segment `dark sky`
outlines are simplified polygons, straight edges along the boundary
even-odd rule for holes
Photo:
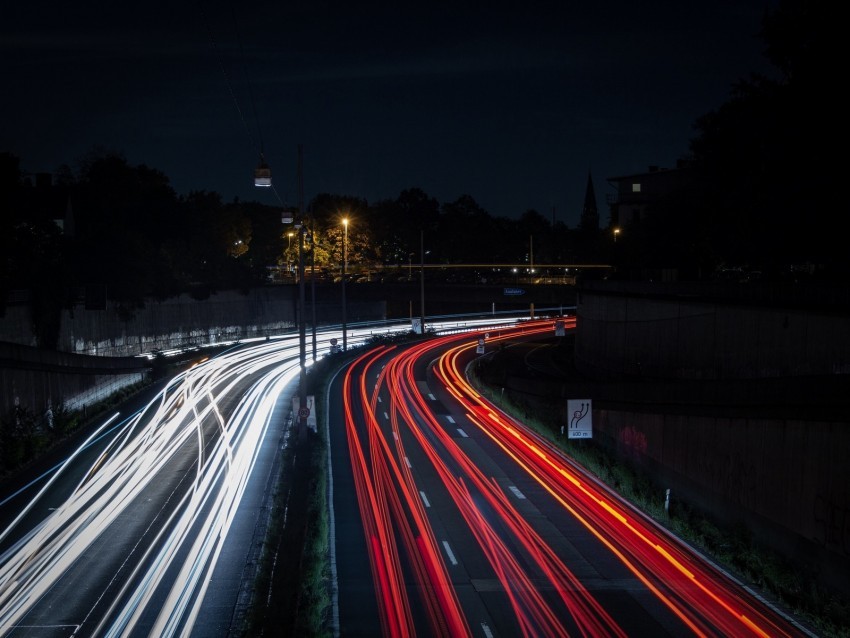
[[[215,190],[225,198],[298,205],[297,148],[302,145],[305,202],[321,192],[358,196],[374,202],[415,186],[444,203],[467,193],[494,216],[517,217],[530,207],[575,227],[582,207],[588,171],[592,172],[602,223],[607,223],[606,196],[613,193],[605,178],[647,170],[648,165],[673,166],[687,151],[695,119],[725,102],[735,81],[768,69],[758,35],[761,16],[772,0],[645,2],[629,0],[530,2],[230,2],[46,2],[5,4],[0,15],[0,74],[7,86],[0,98],[0,150],[16,154],[26,172],[53,172],[61,163],[72,165],[95,145],[123,153],[131,164],[145,164],[166,173],[176,191]],[[261,148],[273,172],[275,191],[253,187],[253,174]]]

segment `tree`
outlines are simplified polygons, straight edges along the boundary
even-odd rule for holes
[[[782,272],[792,263],[809,262],[821,265],[825,274],[842,277],[849,267],[838,233],[834,232],[836,204],[833,194],[838,177],[833,162],[821,162],[823,143],[834,138],[834,131],[841,127],[837,107],[841,103],[832,74],[839,59],[835,50],[841,40],[832,36],[832,12],[823,4],[791,0],[780,2],[778,9],[765,15],[762,32],[768,58],[779,69],[778,79],[755,75],[737,84],[729,101],[696,121],[697,136],[690,142],[706,208],[703,213],[711,223],[707,231],[718,260]]]
[[[493,247],[508,238],[494,235],[491,217],[471,196],[464,194],[453,202],[443,204],[437,231],[436,252],[435,259],[445,264],[460,263],[490,263],[493,258]]]
[[[373,237],[378,255],[387,263],[407,263],[411,253],[419,255],[422,236],[425,232],[425,240],[431,247],[439,241],[436,231],[439,221],[439,202],[418,188],[411,188],[402,191],[396,199],[380,201],[370,209],[370,225],[373,230]]]
[[[534,209],[530,209],[522,214],[518,227],[519,233],[525,243],[525,261],[539,263],[549,262],[552,247],[548,239],[551,233],[551,224],[548,219]]]
[[[105,286],[108,297],[118,303],[120,309],[127,313],[144,304],[145,297],[158,289],[157,278],[163,271],[156,263],[160,256],[160,248],[178,216],[177,197],[164,174],[143,165],[133,167],[118,153],[94,151],[82,160],[78,178],[73,190],[77,228],[76,258],[81,280],[86,283]]]
[[[320,194],[313,199],[309,207],[311,220],[315,225],[314,234],[316,266],[326,268],[334,271],[340,267],[342,260],[343,219],[349,219],[349,260],[361,263],[373,261],[378,253],[376,247],[370,243],[372,239],[368,230],[370,226],[370,211],[367,201],[361,198],[341,195]]]

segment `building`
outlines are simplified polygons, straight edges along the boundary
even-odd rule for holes
[[[693,186],[693,172],[687,160],[678,160],[676,168],[670,169],[651,165],[647,172],[607,178],[608,183],[616,190],[616,195],[609,197],[610,229],[625,229],[644,220],[652,206],[665,201]]]

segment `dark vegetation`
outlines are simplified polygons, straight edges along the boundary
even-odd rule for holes
[[[54,406],[42,415],[34,414],[32,410],[18,406],[10,413],[0,418],[0,481],[6,477],[15,473],[53,448],[79,432],[94,419],[120,404],[149,384],[149,380],[125,388],[84,411],[69,410],[63,405]]]

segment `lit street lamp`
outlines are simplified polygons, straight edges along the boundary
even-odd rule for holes
[[[348,218],[343,218],[342,223],[344,228],[343,243],[342,278],[342,337],[343,335],[342,348],[343,352],[347,350],[347,333],[346,310],[346,284],[347,262],[348,225],[349,221]]]
[[[424,266],[425,260],[424,237],[424,230],[420,228],[420,324],[421,334],[425,336],[425,303]]]
[[[290,231],[287,234],[288,241],[287,252],[287,273],[291,275],[291,240],[294,235],[294,232]]]

